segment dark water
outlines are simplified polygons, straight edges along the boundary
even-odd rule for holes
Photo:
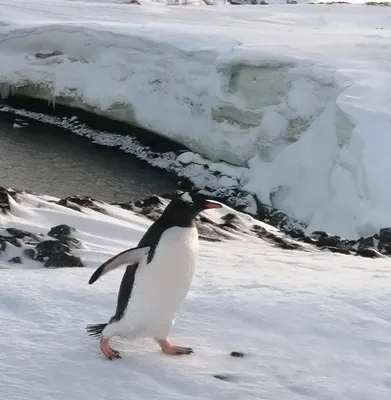
[[[175,188],[174,182],[164,173],[153,169],[129,155],[113,148],[98,146],[86,139],[52,126],[25,120],[28,125],[24,126],[18,121],[22,128],[13,127],[15,117],[8,114],[0,114],[0,185],[17,189],[27,190],[59,197],[77,194],[94,197],[108,202],[136,200],[154,194],[169,192]]]

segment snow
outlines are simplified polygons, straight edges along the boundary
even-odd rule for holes
[[[323,230],[352,239],[375,234],[383,227],[391,226],[391,188],[388,182],[391,166],[389,133],[391,129],[391,61],[388,55],[391,33],[389,8],[360,5],[317,5],[223,6],[166,7],[161,3],[143,0],[141,5],[70,1],[28,0],[0,0],[1,13],[0,20],[0,80],[1,96],[6,97],[14,91],[47,100],[53,104],[62,103],[82,108],[105,116],[139,125],[186,146],[193,155],[190,159],[200,157],[231,173],[219,184],[231,188],[235,184],[257,196],[260,201],[273,206],[308,225],[307,231]],[[195,170],[187,169],[191,175],[196,174],[200,187],[204,170],[196,162]]]
[[[21,194],[18,202],[12,201],[10,213],[0,215],[1,226],[24,229],[36,234],[45,233],[54,225],[65,223],[77,229],[73,235],[82,242],[82,248],[75,251],[85,263],[85,268],[46,269],[40,264],[23,257],[20,248],[10,246],[0,256],[0,316],[2,327],[0,331],[0,398],[10,400],[28,400],[153,399],[204,399],[337,400],[366,399],[389,400],[391,389],[390,349],[391,309],[391,263],[385,259],[375,260],[320,252],[280,250],[259,239],[238,236],[226,242],[200,242],[200,256],[192,286],[177,319],[171,338],[175,343],[193,346],[195,355],[179,357],[165,356],[151,340],[140,340],[130,343],[118,340],[113,342],[121,352],[123,359],[110,362],[101,356],[97,340],[86,335],[85,324],[103,322],[113,314],[122,269],[114,270],[90,287],[87,282],[96,267],[113,255],[136,244],[152,221],[109,204],[99,203],[106,215],[86,208],[83,213],[54,204],[52,196]],[[6,261],[13,256],[21,256],[23,264],[11,264]],[[229,357],[231,350],[244,352],[244,358]],[[205,213],[216,219],[223,210],[210,210]],[[251,222],[250,217],[242,215],[245,223]],[[213,375],[225,377],[228,381],[216,379]]]

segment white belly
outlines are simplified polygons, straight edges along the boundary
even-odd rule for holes
[[[188,292],[194,273],[195,265],[198,254],[198,233],[196,228],[187,228],[173,227],[164,232],[155,251],[152,261],[148,264],[141,262],[136,273],[131,297],[122,319],[118,322],[119,335],[130,338],[144,336],[149,336],[165,338],[172,326],[174,316]]]

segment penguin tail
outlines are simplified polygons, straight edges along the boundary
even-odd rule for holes
[[[87,325],[86,329],[88,333],[89,336],[98,337],[100,337],[102,333],[102,332],[107,325],[107,323],[104,323],[100,324],[95,324]]]

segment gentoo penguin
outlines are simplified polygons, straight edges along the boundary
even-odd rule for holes
[[[206,199],[202,194],[191,194],[186,191],[175,195],[158,220],[151,225],[142,238],[137,247],[123,252],[113,257],[100,266],[93,274],[88,283],[93,284],[99,277],[123,264],[128,264],[121,283],[117,300],[116,312],[107,323],[86,326],[88,333],[92,336],[100,337],[100,347],[105,357],[111,360],[115,358],[121,358],[119,352],[110,346],[109,341],[114,335],[130,340],[142,337],[151,337],[159,344],[163,352],[171,355],[188,354],[193,353],[192,348],[173,345],[169,342],[168,337],[174,322],[174,317],[187,294],[192,280],[198,251],[198,234],[194,218],[202,211],[209,209],[221,208],[222,204]]]

